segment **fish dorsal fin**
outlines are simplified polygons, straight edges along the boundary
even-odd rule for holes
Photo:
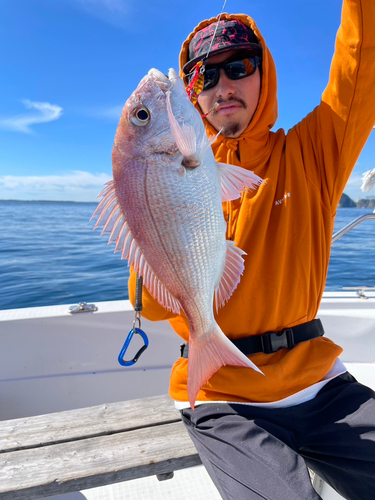
[[[139,265],[134,267],[135,271],[140,273],[139,274],[143,277],[144,283],[146,287],[150,292],[153,297],[165,308],[171,311],[176,314],[180,314],[181,306],[178,300],[171,294],[157,277],[141,253],[139,261]]]
[[[165,287],[157,277],[152,269],[147,262],[141,250],[133,237],[125,219],[122,213],[115,194],[114,182],[110,181],[106,185],[105,189],[98,195],[103,197],[91,218],[99,217],[95,225],[94,230],[100,226],[104,226],[101,234],[109,233],[109,244],[115,242],[115,253],[121,252],[121,259],[128,259],[128,265],[134,267],[135,272],[139,273],[143,278],[144,284],[156,300],[165,308],[179,315],[181,307],[179,302]]]
[[[241,276],[244,270],[244,260],[242,256],[247,254],[244,251],[237,247],[233,241],[227,240],[226,244],[227,244],[224,269],[219,283],[215,291],[215,296],[216,312],[218,312],[219,307],[223,306],[230,298],[240,281]]]
[[[241,167],[229,164],[217,163],[220,175],[222,190],[221,198],[223,202],[226,201],[231,201],[240,197],[242,191],[246,191],[250,189],[254,189],[261,185],[264,181],[254,173]]]

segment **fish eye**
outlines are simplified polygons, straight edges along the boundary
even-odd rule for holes
[[[147,108],[143,106],[140,106],[136,107],[132,114],[130,118],[131,122],[136,126],[144,126],[148,124],[150,120],[150,113]]]

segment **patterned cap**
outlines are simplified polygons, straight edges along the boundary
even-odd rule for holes
[[[189,47],[189,61],[184,65],[183,70],[186,75],[198,61],[203,59],[208,56],[233,50],[249,50],[261,55],[262,53],[262,47],[259,43],[253,31],[238,20],[223,20],[211,24],[196,33],[190,42]]]

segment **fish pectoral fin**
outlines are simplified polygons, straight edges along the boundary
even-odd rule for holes
[[[258,176],[252,172],[241,167],[229,164],[217,163],[220,175],[222,191],[221,196],[221,201],[230,201],[239,198],[242,192],[251,189],[255,189],[265,182]]]
[[[244,260],[242,256],[247,254],[244,251],[237,247],[233,241],[227,239],[226,244],[226,254],[224,268],[218,285],[215,290],[215,298],[216,312],[218,312],[219,307],[223,306],[229,299],[233,293],[241,279],[241,276],[244,270]]]
[[[195,158],[199,162],[197,155],[196,134],[194,129],[192,126],[188,126],[184,124],[181,127],[173,114],[171,105],[170,92],[167,92],[166,95],[167,111],[171,129],[172,134],[176,142],[178,148],[183,156],[191,161]]]
[[[222,367],[227,365],[251,368],[263,375],[263,372],[249,359],[228,339],[217,325],[212,331],[198,337],[191,334],[189,340],[189,350],[188,373],[187,389],[189,402],[193,410],[199,392],[203,385]]]

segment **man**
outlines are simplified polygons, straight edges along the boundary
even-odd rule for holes
[[[375,3],[371,0],[344,0],[342,22],[338,35],[329,82],[319,106],[286,134],[284,130],[270,131],[277,118],[276,71],[272,56],[254,21],[246,15],[226,15],[202,22],[183,44],[179,61],[188,85],[200,70],[198,62],[203,61],[204,89],[197,97],[197,107],[203,116],[209,136],[222,132],[212,147],[217,161],[239,165],[253,171],[268,182],[256,192],[246,193],[241,198],[223,206],[228,226],[227,236],[247,253],[244,276],[228,304],[218,312],[217,321],[222,330],[263,372],[265,376],[247,368],[225,366],[212,376],[198,394],[195,411],[190,410],[186,391],[188,358],[187,347],[172,369],[170,392],[204,464],[224,499],[317,500],[320,496],[313,490],[306,465],[316,472],[346,498],[362,500],[375,498],[375,393],[354,380],[339,359],[342,349],[324,336],[321,324],[315,320],[325,285],[335,213],[345,185],[375,122]],[[176,332],[188,343],[189,327],[185,317],[166,313],[146,292],[144,314],[151,319],[168,319]],[[132,277],[129,289],[132,295],[134,281]]]

